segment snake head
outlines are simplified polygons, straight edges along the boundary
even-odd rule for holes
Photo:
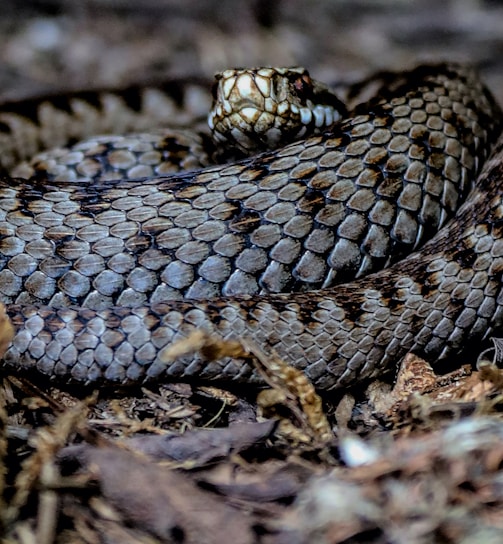
[[[208,117],[208,123],[216,143],[223,148],[236,150],[246,156],[259,152],[280,147],[298,139],[307,137],[324,131],[337,122],[346,114],[346,107],[328,87],[312,79],[306,69],[299,67],[283,68],[230,69],[216,74],[212,91],[213,95],[213,105]]]

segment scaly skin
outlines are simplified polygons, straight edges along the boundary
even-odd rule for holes
[[[208,363],[195,354],[166,365],[161,362],[165,348],[197,327],[227,338],[248,336],[266,349],[273,347],[288,363],[303,369],[319,389],[331,389],[388,373],[405,353],[413,351],[441,361],[503,328],[503,217],[502,142],[454,219],[416,253],[383,271],[337,287],[334,283],[371,272],[387,261],[396,261],[447,220],[457,203],[468,192],[469,183],[501,128],[501,112],[471,73],[458,68],[418,69],[367,114],[355,116],[334,131],[234,165],[214,167],[195,173],[142,181],[83,186],[61,182],[34,183],[7,179],[0,184],[1,238],[0,292],[18,332],[3,360],[14,368],[34,368],[49,376],[86,382],[135,382],[151,379],[214,379],[255,382],[259,379],[246,364],[225,360]]]

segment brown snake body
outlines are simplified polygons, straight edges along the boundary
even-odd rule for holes
[[[165,348],[198,327],[226,338],[249,337],[266,349],[273,348],[290,364],[305,371],[319,389],[333,389],[390,372],[403,354],[412,351],[440,360],[454,356],[471,343],[503,330],[503,143],[499,143],[457,216],[426,244],[421,243],[448,220],[471,184],[501,129],[501,112],[471,71],[454,66],[420,68],[404,76],[364,113],[360,111],[332,131],[234,164],[206,168],[198,172],[142,180],[93,184],[19,180],[6,177],[0,182],[0,294],[17,331],[3,361],[16,369],[34,369],[52,377],[94,383],[183,378],[258,381],[248,364],[227,360],[208,362],[196,354],[165,364],[162,359]],[[24,120],[0,108],[4,140],[4,165],[9,168],[23,145],[15,140],[23,133]],[[88,113],[93,109],[76,102],[48,113],[68,140],[68,119],[76,118],[76,108]],[[38,136],[41,112],[29,124]],[[396,265],[364,277],[389,261]],[[407,251],[422,245],[417,252],[399,261]],[[361,278],[342,285],[335,284],[353,277]]]

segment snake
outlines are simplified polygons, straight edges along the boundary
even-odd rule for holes
[[[210,137],[159,131],[152,141],[143,131],[131,146],[128,137],[83,140],[94,134],[148,130],[169,120],[175,110],[188,113],[192,125],[200,114],[200,87],[194,82],[167,84],[157,88],[132,87],[121,91],[85,91],[1,103],[0,110],[0,298],[16,331],[1,364],[12,372],[30,372],[57,380],[94,385],[132,384],[169,380],[215,380],[256,384],[263,382],[249,361],[226,358],[209,361],[200,352],[168,359],[168,348],[197,329],[225,339],[250,338],[260,347],[304,372],[318,390],[338,390],[393,373],[404,354],[417,353],[440,366],[503,328],[503,150],[501,110],[473,69],[450,62],[386,75],[375,96],[358,104],[358,85],[347,92],[355,106],[329,96],[328,87],[314,83],[304,69],[243,71],[237,81],[228,70],[218,76],[213,91],[235,100],[236,106],[216,105],[209,119],[216,143],[209,144]],[[286,144],[275,120],[288,110],[302,122],[287,124],[291,142]],[[34,163],[25,160],[42,150],[68,144],[78,147],[39,157]],[[228,115],[238,117],[241,129],[225,127]],[[109,157],[109,170],[96,168],[102,153]],[[258,97],[266,113],[255,111],[250,99]],[[205,150],[202,161],[192,159],[194,149]],[[293,94],[295,106],[287,106]]]

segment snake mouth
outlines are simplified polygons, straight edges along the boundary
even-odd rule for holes
[[[332,106],[326,105],[316,105],[309,101],[306,106],[300,107],[295,104],[290,104],[281,108],[280,115],[278,106],[274,112],[264,111],[248,100],[243,100],[241,104],[236,104],[232,113],[228,114],[224,121],[220,120],[216,122],[214,117],[211,113],[208,118],[208,124],[213,133],[215,138],[228,145],[232,145],[248,156],[253,151],[264,151],[309,135],[313,135],[329,128],[342,119],[340,112]],[[217,124],[225,128],[219,130]],[[221,131],[226,133],[221,135]]]
[[[308,126],[314,124],[314,127],[318,129],[327,128],[340,121],[343,117],[340,111],[332,106],[328,105],[320,105],[322,104],[315,105],[309,102],[305,108],[300,108],[299,113],[300,121],[303,125]]]

